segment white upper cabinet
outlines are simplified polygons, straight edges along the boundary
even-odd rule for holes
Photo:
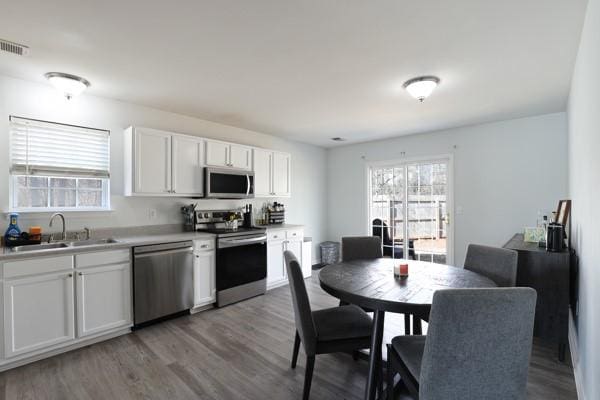
[[[211,140],[206,140],[206,165],[217,167],[227,167],[250,170],[251,168],[251,157],[252,155],[251,148],[246,146]]]
[[[143,128],[136,128],[133,136],[134,156],[134,172],[135,192],[152,194],[161,193],[161,194],[170,193],[171,187],[171,134],[166,132]]]
[[[290,154],[216,140],[140,127],[130,127],[125,132],[124,154],[125,188],[125,196],[200,197],[204,195],[204,167],[233,168],[255,172],[255,197],[291,197],[291,158]]]
[[[290,180],[291,172],[291,164],[290,155],[285,153],[274,152],[272,165],[273,175],[273,189],[274,195],[281,197],[286,197],[291,195],[291,184]]]
[[[253,168],[255,175],[255,197],[267,197],[272,196],[273,191],[272,188],[271,169],[272,157],[273,152],[262,149],[254,149],[253,160]]]
[[[252,154],[252,149],[249,147],[235,144],[231,144],[229,153],[230,163],[231,167],[249,170],[252,168],[252,164],[251,160]]]
[[[172,193],[178,195],[194,195],[192,196],[202,195],[203,191],[203,139],[181,135],[172,135]]]
[[[255,197],[289,197],[291,194],[291,185],[290,181],[291,171],[291,158],[289,154],[254,148],[253,167],[255,175]]]
[[[229,149],[230,145],[228,143],[208,140],[206,142],[206,164],[210,166],[223,167],[229,167]]]
[[[124,162],[125,176],[125,195],[133,196],[201,196],[203,192],[203,139],[192,136],[176,134],[169,132],[139,127],[130,127],[125,132],[125,158]]]

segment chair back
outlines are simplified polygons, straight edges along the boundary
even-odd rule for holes
[[[536,298],[535,289],[522,288],[459,289],[441,290],[434,293],[419,382],[419,399],[424,400],[455,399],[517,400],[526,398],[526,384],[531,350]]]
[[[473,244],[469,244],[465,261],[464,268],[478,273],[487,277],[496,283],[499,287],[512,287],[516,286],[518,253],[513,250]]]
[[[299,335],[307,355],[314,355],[316,351],[317,335],[316,329],[312,315],[310,303],[305,285],[301,267],[293,252],[285,250],[284,255],[285,261],[292,298],[295,320],[296,329]]]
[[[376,236],[360,236],[355,237],[342,237],[342,261],[349,261],[359,259],[374,259],[382,257],[382,249],[381,238]]]
[[[383,243],[383,245],[388,246],[392,245],[392,241],[390,237],[388,227],[386,223],[382,220],[378,218],[375,218],[372,223],[373,226],[372,231],[372,235],[380,238]]]

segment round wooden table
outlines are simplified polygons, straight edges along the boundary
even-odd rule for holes
[[[345,302],[374,310],[371,346],[370,350],[369,369],[365,398],[369,400],[375,399],[376,391],[376,374],[380,363],[385,311],[389,312],[420,315],[428,315],[434,292],[438,290],[457,288],[481,288],[497,286],[493,281],[479,274],[457,267],[418,261],[382,258],[371,260],[357,260],[326,266],[319,273],[320,286],[327,292]],[[395,278],[393,274],[393,266],[400,263],[409,263],[409,276],[405,278]]]

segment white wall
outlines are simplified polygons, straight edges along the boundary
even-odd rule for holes
[[[446,154],[454,154],[454,199],[455,209],[462,208],[462,214],[454,216],[455,243],[454,250],[454,265],[463,265],[467,243],[476,243],[502,246],[514,233],[522,231],[524,226],[535,226],[538,211],[550,211],[556,209],[558,200],[567,196],[566,117],[564,113],[552,114],[466,127],[329,149],[328,167],[328,239],[338,241],[342,235],[364,234],[367,218],[367,201],[365,175],[365,164],[369,162]]]
[[[600,232],[599,228],[600,216],[600,77],[600,0],[589,0],[587,12],[573,78],[568,108],[569,190],[572,201],[573,244],[579,258],[579,311],[576,317],[578,347],[580,359],[575,361],[576,372],[580,372],[579,379],[583,378],[579,388],[584,394],[586,399],[600,399],[600,315],[598,308],[600,301]]]
[[[6,172],[0,180],[0,211],[7,211],[9,207],[8,184],[8,116],[13,115],[111,130],[111,204],[114,211],[106,213],[70,213],[67,217],[68,229],[79,229],[84,226],[98,227],[150,225],[182,222],[179,206],[197,201],[188,199],[132,198],[123,196],[123,130],[131,125],[136,125],[212,138],[288,152],[292,154],[292,197],[288,199],[274,199],[287,205],[287,222],[306,225],[305,235],[312,237],[315,246],[325,238],[325,181],[326,151],[320,147],[284,140],[268,135],[128,103],[84,94],[70,102],[61,97],[58,92],[48,85],[29,82],[0,75],[0,171]],[[22,214],[21,227],[37,224],[48,230],[48,214]],[[246,201],[199,200],[203,209],[222,208],[244,205]],[[149,209],[157,209],[157,218],[149,219]],[[260,198],[252,201],[256,208],[264,202]]]

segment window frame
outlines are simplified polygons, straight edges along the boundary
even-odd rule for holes
[[[10,174],[9,179],[10,179],[9,196],[10,194],[9,209],[10,212],[82,212],[92,211],[90,212],[107,211],[111,211],[110,198],[110,178],[81,177],[59,176],[33,175],[24,175]],[[17,195],[18,185],[17,181],[19,177],[35,177],[46,178],[73,179],[77,180],[82,179],[96,179],[101,180],[103,186],[99,189],[95,189],[81,188],[81,190],[88,190],[102,192],[102,202],[105,206],[97,207],[92,207],[80,206],[77,204],[79,191],[80,189],[78,183],[72,188],[63,188],[66,190],[75,190],[76,206],[72,207],[65,206],[55,207],[49,206],[51,185],[49,184],[45,187],[48,191],[46,207],[20,207],[16,206],[17,202]],[[59,190],[62,188],[54,188]]]
[[[110,166],[111,162],[110,139],[110,131],[106,129],[101,129],[63,123],[52,121],[47,121],[11,115],[9,118],[9,124],[13,118],[48,124],[52,124],[101,131],[105,131],[108,136],[108,172],[108,176],[102,177],[92,175],[88,176],[82,175],[73,176],[69,174],[53,174],[49,173],[45,174],[26,174],[18,172],[8,171],[9,184],[8,196],[9,194],[9,212],[36,213],[69,212],[91,212],[95,213],[112,211],[111,204],[111,191]],[[18,177],[41,177],[48,178],[47,190],[48,191],[46,207],[21,207],[17,206]],[[76,205],[73,207],[65,206],[53,207],[49,206],[50,202],[50,178],[75,179],[76,183],[74,188]],[[89,188],[89,190],[96,190],[100,192],[102,197],[102,206],[98,207],[78,206],[80,187],[79,189],[78,179],[98,179],[102,181],[102,187],[99,189]],[[12,142],[9,140],[9,154],[12,154]],[[88,188],[81,188],[81,190],[88,190]]]

